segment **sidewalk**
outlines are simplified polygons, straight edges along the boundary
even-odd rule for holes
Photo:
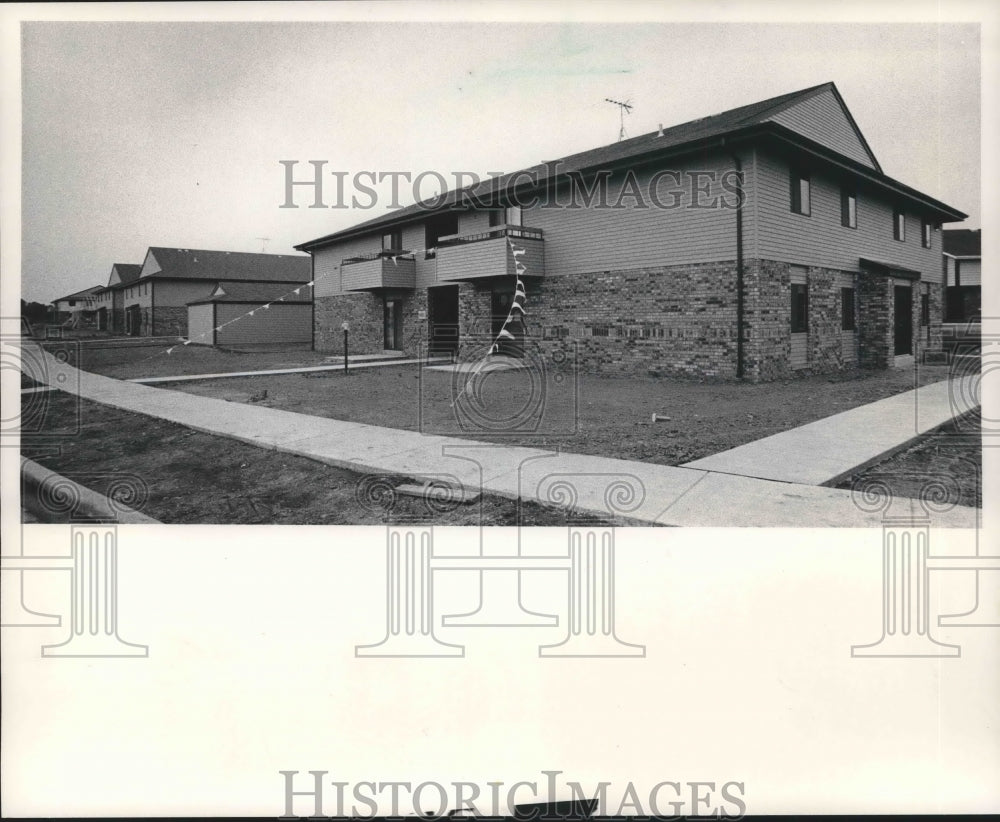
[[[980,402],[978,378],[964,377],[958,380],[937,382],[844,412],[707,457],[687,463],[683,467],[735,475],[809,485],[833,485],[855,472],[904,448],[920,436],[944,424],[973,405],[968,398],[975,396],[975,403]]]
[[[850,527],[882,526],[882,515],[858,509],[847,491],[744,477],[687,467],[673,467],[475,441],[353,423],[170,391],[79,372],[79,395],[89,400],[175,422],[194,429],[365,473],[388,473],[416,478],[444,478],[508,498],[522,498],[553,507],[572,495],[575,509],[603,516],[620,516],[643,523],[681,526]],[[979,510],[963,507],[935,515],[931,524],[937,527],[976,527]],[[918,501],[895,501],[892,514],[923,513]]]

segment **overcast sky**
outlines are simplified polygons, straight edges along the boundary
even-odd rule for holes
[[[30,23],[23,26],[23,101],[22,296],[43,301],[105,281],[114,262],[140,263],[149,245],[244,251],[266,251],[290,254],[293,245],[383,213],[385,202],[376,210],[307,210],[307,194],[296,195],[300,209],[284,209],[284,160],[299,160],[298,176],[309,177],[308,160],[327,160],[327,170],[362,171],[505,172],[617,140],[618,112],[604,98],[629,99],[635,108],[625,121],[630,136],[833,80],[886,173],[971,215],[963,227],[980,227],[980,69],[978,25],[554,24],[178,23]],[[402,186],[401,204],[412,201],[409,187]]]

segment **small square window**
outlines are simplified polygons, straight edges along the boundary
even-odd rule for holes
[[[894,211],[893,222],[893,235],[895,240],[900,241],[905,241],[905,214],[901,209],[897,209]]]
[[[792,170],[791,175],[791,210],[796,213],[809,216],[811,212],[810,179],[808,174],[802,171]]]
[[[395,230],[397,231],[387,232],[382,235],[382,250],[396,252],[403,250],[402,237],[402,230]]]
[[[791,333],[806,333],[808,330],[808,292],[806,284],[791,284]]]

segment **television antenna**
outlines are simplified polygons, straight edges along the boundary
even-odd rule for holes
[[[621,141],[625,139],[627,135],[624,125],[624,113],[630,113],[633,107],[628,99],[624,102],[611,99],[612,98],[605,98],[605,101],[613,104],[619,107],[620,121],[620,128],[618,141]]]
[[[269,242],[271,238],[263,237],[256,237],[255,239],[262,241],[261,253],[264,253],[266,250],[266,246],[267,242]]]

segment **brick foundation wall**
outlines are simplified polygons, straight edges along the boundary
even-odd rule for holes
[[[858,324],[859,342],[859,365],[863,368],[885,368],[890,365],[893,354],[893,331],[891,322],[893,301],[892,281],[885,277],[868,275],[863,273],[858,279],[859,320]]]
[[[492,296],[493,284],[487,280],[483,282],[463,282],[459,284],[458,300],[459,306],[459,359],[466,359],[483,354],[492,341]],[[531,287],[526,284],[527,302],[532,302]]]
[[[744,266],[744,375],[751,381],[767,381],[790,376],[790,269],[787,263],[764,260],[749,260]]]
[[[583,273],[528,282],[526,307],[528,331],[547,354],[574,349],[580,369],[590,373],[735,377],[736,370],[736,262],[727,262]]]
[[[343,321],[349,322],[349,352],[359,354],[375,354],[384,352],[384,307],[382,293],[360,292],[349,294],[316,298],[314,315],[315,335],[315,350],[343,354]],[[386,294],[391,299],[400,300],[402,305],[402,332],[397,349],[408,355],[415,356],[426,349],[428,296],[426,288],[411,292]]]
[[[124,309],[118,308],[111,311],[111,328],[114,333],[121,334],[125,333],[125,320]]]
[[[187,307],[161,306],[155,306],[152,312],[153,318],[153,336],[187,336]]]

